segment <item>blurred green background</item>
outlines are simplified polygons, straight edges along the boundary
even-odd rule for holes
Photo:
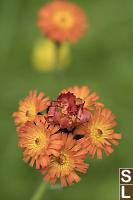
[[[40,31],[36,28],[37,10],[47,1],[43,0],[0,0],[0,80],[1,86],[0,109],[1,115],[0,160],[0,200],[29,200],[42,180],[42,176],[39,172],[25,164],[22,160],[22,151],[17,146],[17,136],[14,123],[12,117],[12,113],[18,109],[18,101],[28,95],[28,90],[35,89],[39,91],[43,91],[53,99],[62,89],[70,86],[79,85],[79,86],[86,85],[99,94],[106,107],[110,108],[116,116],[116,120],[118,124],[116,130],[122,132],[123,138],[118,147],[116,147],[114,153],[108,157],[104,156],[103,160],[90,160],[90,167],[86,175],[82,175],[82,181],[79,183],[67,188],[59,190],[58,188],[53,190],[49,189],[45,195],[44,199],[49,200],[53,199],[62,200],[74,199],[81,200],[91,199],[108,200],[118,200],[118,168],[127,167],[133,167],[133,159],[132,155],[133,143],[132,123],[133,117],[133,0],[89,0],[85,1],[77,0],[73,1],[83,7],[88,16],[90,26],[85,36],[71,48],[72,60],[69,68],[59,74],[57,79],[53,73],[47,73],[45,74],[35,71],[32,67],[30,59],[34,41],[40,36]]]

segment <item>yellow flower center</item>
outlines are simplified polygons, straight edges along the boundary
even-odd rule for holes
[[[80,94],[81,95],[77,95],[75,92],[76,100],[76,104],[84,104],[84,107],[87,107],[88,104],[87,97],[84,97],[84,96]]]
[[[23,102],[25,103],[21,106],[20,111],[20,116],[23,122],[29,121],[33,121],[34,120],[37,113],[35,103],[33,102]]]
[[[40,150],[41,150],[46,147],[47,143],[47,139],[45,134],[40,131],[41,132],[35,132],[31,139],[30,146],[32,146],[32,150],[36,152]]]
[[[90,133],[94,140],[96,141],[102,137],[103,133],[102,129],[100,128],[92,127],[90,131]]]
[[[76,103],[77,105],[84,104],[86,102],[82,99],[84,98],[78,98],[80,97],[76,98]]]
[[[68,167],[69,165],[69,163],[70,159],[68,154],[62,151],[61,153],[60,151],[60,156],[58,157],[52,156],[51,162],[53,163],[51,164],[57,167],[61,169],[59,170],[61,170]]]
[[[54,18],[54,23],[59,26],[59,27],[63,29],[67,29],[71,28],[74,23],[74,19],[72,15],[68,12],[64,11],[59,11],[61,12],[57,12],[54,17],[53,20]]]
[[[87,96],[85,99],[84,97],[84,103],[85,101],[84,106],[85,107],[87,107],[89,104]]]

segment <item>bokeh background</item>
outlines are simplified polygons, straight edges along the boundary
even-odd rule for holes
[[[12,117],[12,113],[18,109],[18,101],[28,95],[28,90],[35,89],[39,91],[43,91],[53,99],[63,88],[75,85],[86,85],[100,95],[101,99],[107,107],[111,108],[116,116],[116,120],[118,124],[116,130],[121,132],[123,136],[119,146],[115,148],[114,153],[108,157],[104,156],[103,160],[90,160],[90,167],[86,175],[82,175],[83,180],[79,183],[61,190],[57,188],[53,189],[48,189],[44,199],[49,200],[55,199],[60,200],[76,199],[78,200],[95,199],[104,200],[102,199],[113,200],[118,200],[118,169],[124,167],[133,167],[133,158],[132,154],[133,144],[133,75],[133,0],[89,0],[85,1],[77,0],[72,1],[81,5],[87,14],[90,26],[85,36],[73,46],[71,48],[71,54],[72,60],[70,66],[64,71],[60,72],[56,77],[54,73],[40,73],[33,69],[30,58],[34,41],[40,36],[40,31],[36,28],[37,10],[47,1],[43,0],[0,0],[0,85],[1,89],[0,102],[0,122],[1,126],[0,137],[0,200],[29,200],[42,180],[42,176],[39,172],[25,164],[22,160],[22,151],[17,146],[17,136],[14,123]]]

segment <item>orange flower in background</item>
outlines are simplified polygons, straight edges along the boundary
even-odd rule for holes
[[[23,151],[23,156],[24,156],[23,160],[27,163],[30,159],[31,157],[30,165],[32,168],[36,160],[36,168],[43,168],[50,164],[50,159],[49,155],[59,156],[59,152],[58,151],[61,147],[63,144],[63,143],[60,138],[60,134],[59,133],[55,133],[60,129],[58,128],[60,127],[51,125],[49,127],[46,121],[44,123],[40,120],[38,119],[34,121],[36,122],[26,122],[19,130],[18,135],[19,139],[18,146],[22,148],[24,148]]]
[[[18,112],[14,112],[13,114],[14,120],[16,125],[25,123],[25,122],[29,121],[33,121],[38,113],[43,111],[47,109],[50,104],[49,97],[47,97],[43,99],[43,98],[45,94],[42,92],[40,93],[38,97],[37,96],[37,92],[35,89],[32,93],[32,91],[29,92],[29,96],[27,97],[22,101],[21,100],[19,104],[19,108]]]
[[[63,90],[62,93],[67,93],[68,91],[72,93],[76,96],[77,99],[77,103],[82,103],[80,102],[84,103],[84,108],[86,108],[88,110],[94,110],[94,108],[92,107],[97,106],[102,106],[103,108],[104,104],[97,102],[95,101],[99,100],[99,96],[95,93],[97,92],[94,92],[90,95],[89,96],[90,90],[87,86],[83,86],[80,88],[77,86],[72,87],[74,88],[68,88],[67,90]]]
[[[51,39],[57,42],[62,42],[66,40],[68,40],[72,43],[78,40],[84,33],[87,27],[87,20],[85,15],[81,8],[76,5],[76,4],[68,2],[62,1],[52,1],[54,2],[50,3],[47,4],[39,10],[38,14],[39,16],[38,23],[37,21],[38,26],[41,30],[42,34],[47,36]]]
[[[50,184],[55,184],[58,178],[60,178],[61,183],[62,187],[67,186],[67,181],[70,186],[75,183],[74,182],[74,181],[78,182],[80,181],[80,177],[74,172],[76,171],[84,173],[86,173],[87,167],[88,169],[88,164],[84,163],[83,157],[84,159],[87,153],[85,149],[83,150],[80,149],[80,150],[75,151],[75,148],[76,140],[73,139],[73,135],[71,134],[68,135],[64,133],[62,133],[61,137],[62,141],[63,139],[64,145],[60,150],[60,152],[59,156],[57,156],[51,155],[51,161],[50,165],[46,168],[41,170],[42,174],[48,173],[47,174],[44,178],[44,181],[45,179],[48,183],[50,180]]]
[[[121,139],[121,134],[115,133],[113,128],[112,130],[112,128],[116,126],[116,122],[114,120],[114,116],[112,113],[112,111],[106,108],[105,107],[102,111],[101,108],[102,107],[97,107],[95,111],[94,115],[91,115],[90,120],[87,122],[78,127],[74,132],[76,134],[84,135],[84,138],[80,139],[77,143],[87,149],[90,154],[90,157],[93,159],[97,151],[97,157],[98,159],[102,159],[102,149],[104,150],[107,156],[113,152],[114,150],[112,146],[112,144],[117,145],[119,144],[117,140],[115,139]]]

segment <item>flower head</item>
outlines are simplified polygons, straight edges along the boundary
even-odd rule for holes
[[[65,93],[62,93],[57,97],[56,102],[53,103],[48,112],[48,121],[53,123],[56,124],[60,125],[61,130],[62,129],[66,129],[69,131],[73,129],[77,124],[84,122],[88,120],[90,116],[90,113],[84,112],[83,108],[83,104],[82,102],[78,103],[77,104],[75,95],[69,92]]]
[[[36,122],[27,122],[23,125],[21,127],[18,134],[19,140],[18,146],[22,148],[23,148],[23,154],[24,158],[22,159],[27,163],[31,158],[30,165],[31,166],[33,166],[36,160],[36,168],[43,168],[50,164],[50,159],[49,155],[51,155],[58,156],[59,154],[58,150],[60,149],[63,144],[63,143],[60,138],[60,133],[57,133],[60,127],[51,125],[49,127],[46,121],[42,121],[37,118],[35,121]]]
[[[73,135],[71,134],[70,133],[68,137],[67,134],[63,134],[62,133],[61,138],[64,143],[64,144],[60,150],[58,151],[60,152],[59,156],[57,156],[51,155],[51,158],[50,165],[44,169],[41,170],[42,174],[48,173],[47,174],[44,178],[48,183],[50,180],[50,184],[55,184],[57,180],[57,178],[60,178],[62,187],[63,186],[67,186],[67,181],[70,186],[74,183],[74,181],[78,182],[80,181],[80,177],[74,172],[76,171],[84,173],[86,173],[87,167],[88,169],[88,164],[84,163],[83,157],[84,159],[86,155],[86,150],[82,150],[82,149],[75,151],[75,146],[76,142],[73,138]]]
[[[14,112],[13,115],[15,123],[15,124],[19,125],[17,124],[22,124],[28,121],[33,121],[38,113],[43,111],[47,109],[50,104],[49,97],[47,97],[43,99],[42,98],[44,97],[44,93],[42,92],[40,93],[38,97],[37,96],[37,92],[36,90],[32,92],[32,91],[29,92],[29,96],[27,97],[22,101],[21,100],[19,104],[19,108],[18,112]]]
[[[74,88],[68,88],[67,90],[63,90],[62,93],[66,93],[69,92],[73,93],[76,97],[76,101],[79,102],[83,102],[84,104],[84,108],[88,110],[94,110],[94,107],[97,106],[103,106],[101,107],[105,106],[101,103],[96,101],[99,100],[99,96],[95,93],[97,92],[94,92],[90,95],[89,96],[90,90],[87,86],[83,86],[80,88],[77,86],[72,87]]]
[[[118,145],[118,141],[115,139],[121,139],[121,134],[115,133],[113,128],[112,130],[112,128],[116,126],[116,122],[114,120],[114,115],[113,115],[111,110],[105,108],[102,110],[101,111],[101,107],[97,107],[95,111],[94,115],[91,115],[90,120],[77,128],[74,133],[84,135],[84,138],[80,139],[77,143],[87,149],[90,154],[90,157],[93,159],[97,151],[97,155],[98,159],[101,159],[102,157],[102,149],[104,150],[107,156],[112,153],[114,149],[113,150],[112,144],[117,145]]]
[[[53,40],[57,42],[62,42],[66,40],[68,40],[72,42],[72,43],[76,41],[81,35],[83,35],[87,26],[87,22],[86,17],[84,13],[81,9],[81,8],[76,5],[76,4],[68,2],[60,1],[57,0],[47,4],[43,7],[40,9],[38,14],[39,16],[38,25],[43,35],[46,35]]]
[[[105,152],[107,156],[111,154],[114,151],[113,146],[119,144],[118,140],[121,139],[121,134],[115,132],[114,128],[116,125],[115,118],[111,110],[104,108],[103,104],[96,101],[100,98],[95,92],[90,95],[90,90],[86,85],[80,88],[77,86],[73,86],[75,87],[62,90],[57,97],[55,101],[50,102],[48,97],[43,99],[44,93],[40,93],[37,98],[37,91],[31,92],[28,94],[30,95],[20,102],[19,111],[13,114],[15,123],[20,125],[17,129],[19,141],[17,145],[23,149],[23,160],[32,167],[34,166],[42,172],[40,173],[45,174],[44,180],[54,185],[59,178],[63,187],[69,185],[71,186],[75,181],[79,183],[80,179],[76,172],[86,173],[89,165],[83,161],[89,152],[91,158],[93,158],[97,152],[97,158],[102,160],[102,153]]]

